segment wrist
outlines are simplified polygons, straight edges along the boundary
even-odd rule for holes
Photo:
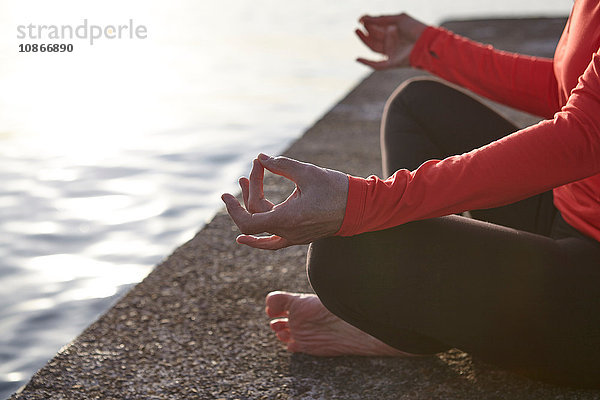
[[[335,236],[351,236],[358,233],[360,224],[364,213],[364,207],[366,196],[367,186],[366,179],[347,175],[348,181],[347,199],[342,223],[340,229],[336,232]]]

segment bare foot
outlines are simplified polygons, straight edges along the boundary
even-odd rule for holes
[[[269,317],[274,318],[270,324],[272,330],[276,332],[278,339],[287,344],[288,351],[305,353],[317,356],[331,356],[350,355],[373,356],[397,356],[406,357],[414,355],[402,352],[386,344],[342,320],[327,310],[316,295],[281,292],[270,292],[266,298],[266,311]]]

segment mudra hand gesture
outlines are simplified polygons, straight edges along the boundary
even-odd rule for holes
[[[361,17],[359,21],[363,26],[365,31],[357,29],[356,33],[363,43],[375,52],[380,53],[386,57],[383,61],[374,61],[361,58],[356,59],[360,62],[377,70],[409,66],[409,62],[410,54],[417,40],[421,34],[428,26],[404,13],[398,15],[374,17],[368,16]]]
[[[335,234],[341,227],[345,212],[348,189],[348,178],[346,174],[284,157],[271,157],[261,154],[254,160],[249,178],[239,178],[245,209],[232,194],[223,194],[222,199],[225,203],[229,214],[242,233],[237,239],[238,243],[257,248],[274,250],[297,244],[304,244]],[[286,200],[279,204],[274,204],[264,197],[263,182],[265,168],[296,183],[295,189]],[[254,235],[268,232],[269,236],[256,236]]]

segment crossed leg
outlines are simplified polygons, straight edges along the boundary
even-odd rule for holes
[[[308,256],[309,279],[318,296],[276,292],[267,296],[267,314],[274,319],[271,326],[290,351],[321,355],[378,355],[401,356],[438,353],[452,347],[459,348],[496,365],[534,377],[560,383],[598,386],[593,371],[600,369],[600,348],[595,338],[600,337],[600,325],[594,311],[600,309],[600,296],[595,296],[600,280],[598,265],[600,249],[597,244],[574,237],[557,240],[550,238],[557,220],[550,192],[499,209],[474,211],[474,217],[490,223],[454,216],[410,223],[396,228],[344,238],[334,237],[312,243]],[[514,127],[469,96],[435,81],[416,81],[402,87],[387,104],[382,130],[382,150],[386,175],[401,167],[414,168],[427,159],[460,153],[482,145],[476,131],[480,129],[497,138],[509,134]],[[463,139],[462,148],[450,148]],[[437,104],[433,109],[426,107],[431,101]]]
[[[318,296],[275,292],[267,296],[267,313],[273,320],[271,327],[292,352],[302,352],[318,356],[353,355],[406,356],[416,354],[434,354],[452,348],[458,348],[494,365],[535,378],[561,383],[598,386],[596,371],[600,370],[600,323],[597,318],[600,302],[596,289],[600,283],[600,246],[578,238],[553,239],[458,216],[451,216],[412,223],[388,230],[363,234],[348,238],[328,238],[311,244],[308,257],[309,279]]]
[[[409,80],[400,86],[388,100],[382,121],[381,138],[382,157],[384,174],[388,176],[400,168],[416,169],[422,162],[432,158],[441,158],[481,146],[514,131],[516,127],[473,98],[438,81],[426,78]],[[276,292],[267,296],[267,314],[272,318],[276,318],[271,324],[279,339],[286,343],[289,351],[299,351],[315,355],[360,354],[367,355],[410,355],[405,353],[391,351],[388,346],[330,313],[315,295]]]

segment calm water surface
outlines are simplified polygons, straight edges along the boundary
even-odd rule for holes
[[[199,230],[220,205],[219,193],[236,190],[236,179],[249,170],[249,161],[260,151],[278,153],[369,71],[353,62],[355,56],[369,54],[352,35],[357,17],[364,13],[385,13],[407,10],[430,24],[452,16],[567,14],[572,4],[571,0],[535,1],[476,1],[472,0],[404,2],[385,0],[360,1],[350,0],[335,5],[315,0],[298,2],[223,0],[216,5],[190,0],[168,1],[18,1],[0,0],[0,257],[0,399],[9,396],[64,345],[68,343],[131,286],[145,277],[155,264]],[[86,18],[91,25],[123,25],[131,20],[147,28],[147,39],[98,40],[93,46],[81,39],[52,42],[74,44],[74,52],[58,54],[18,53],[18,44],[42,42],[17,39],[17,25],[81,25]]]

